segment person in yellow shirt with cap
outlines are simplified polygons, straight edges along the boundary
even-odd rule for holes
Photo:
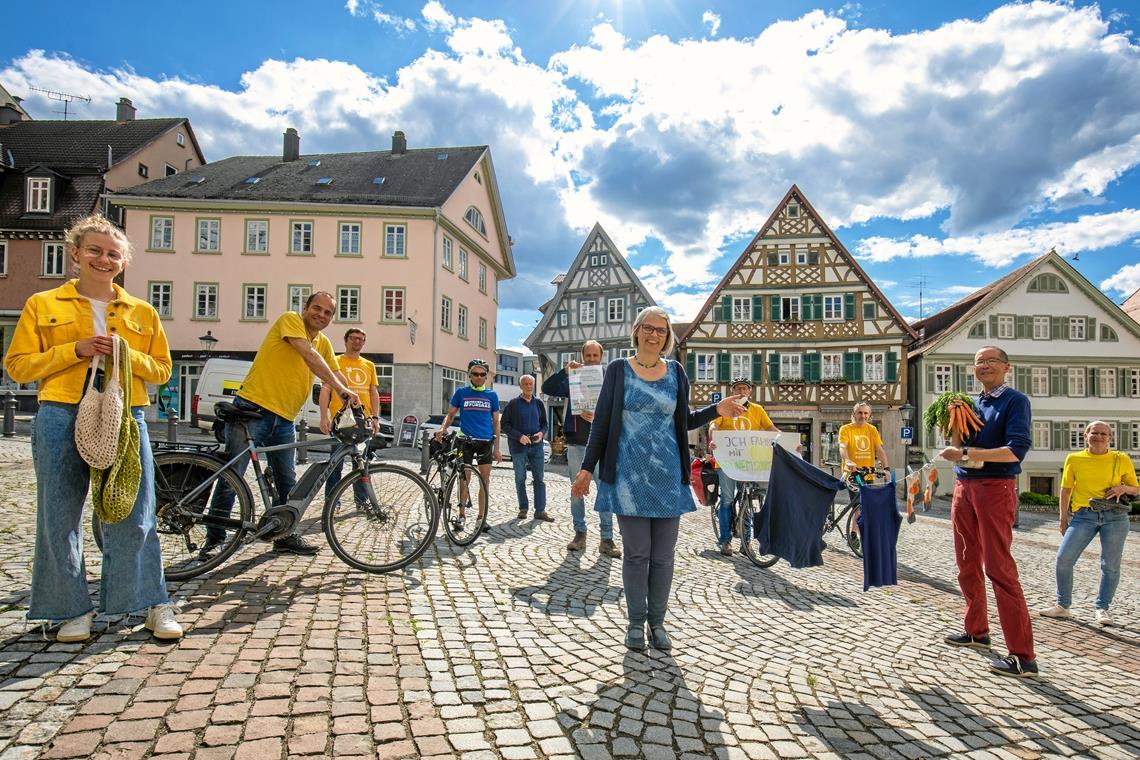
[[[859,468],[874,468],[877,458],[884,470],[890,469],[882,438],[876,427],[869,422],[872,414],[871,406],[866,402],[859,402],[854,405],[851,417],[852,422],[841,426],[838,434],[841,458],[847,471],[853,471]]]
[[[344,377],[349,387],[360,401],[367,419],[369,428],[374,435],[379,432],[379,401],[378,380],[375,364],[360,354],[368,337],[363,330],[355,327],[347,329],[344,336],[345,352],[336,357],[336,367]],[[323,384],[319,398],[321,432],[328,436],[331,431],[331,420],[343,406],[342,398],[333,393],[329,384]],[[343,462],[330,473],[325,486],[326,499],[330,496],[341,477]],[[354,497],[357,503],[367,502],[367,497],[363,482],[359,480],[353,484]]]

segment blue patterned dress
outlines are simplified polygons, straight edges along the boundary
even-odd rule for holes
[[[673,415],[677,405],[678,381],[676,374],[678,365],[671,363],[669,370],[660,380],[649,382],[638,377],[628,362],[623,362],[625,374],[621,433],[618,448],[616,480],[613,484],[599,480],[594,510],[628,516],[663,518],[676,517],[696,509],[688,487],[683,483],[679,465],[680,458],[673,420]]]

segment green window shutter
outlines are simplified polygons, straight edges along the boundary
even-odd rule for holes
[[[730,382],[731,364],[730,354],[726,352],[718,353],[717,360],[717,381],[720,383],[726,383]]]
[[[893,352],[887,352],[886,359],[885,378],[887,382],[898,382],[898,366],[899,362],[897,353]]]
[[[685,362],[685,366],[686,372],[690,380],[696,379],[696,352],[692,350],[686,351]]]
[[[933,393],[935,389],[935,374],[933,362],[926,361],[925,381],[926,385],[924,390],[929,393]]]
[[[1065,396],[1069,395],[1068,373],[1067,368],[1060,368],[1058,369],[1060,380],[1060,395]]]
[[[1099,373],[1098,368],[1088,367],[1086,384],[1089,397],[1095,397],[1099,395]]]
[[[757,295],[752,296],[752,317],[753,321],[759,322],[763,321],[763,296]]]
[[[724,321],[723,316],[723,312],[722,308],[720,304],[714,304],[712,312],[712,317],[714,322],[720,322]]]
[[[776,322],[780,321],[781,311],[780,295],[772,295],[770,298],[770,309],[771,321]]]
[[[966,384],[966,376],[967,370],[964,365],[954,365],[954,391],[961,392],[965,392]]]
[[[733,308],[732,297],[728,295],[722,297],[722,303],[721,305],[724,321],[731,322],[733,318],[732,310]]]
[[[779,382],[780,376],[780,359],[779,354],[775,352],[771,352],[769,355],[768,360],[769,383],[775,383]]]
[[[1085,339],[1091,341],[1096,339],[1096,330],[1097,320],[1093,317],[1088,317],[1086,321],[1086,326]]]
[[[819,265],[819,253],[818,249],[809,249],[807,259],[808,265]]]
[[[808,321],[812,319],[813,307],[813,297],[810,295],[804,295],[800,297],[800,317],[802,321]]]
[[[1052,424],[1052,433],[1051,448],[1054,450],[1063,450],[1067,448],[1067,425],[1063,422],[1054,421]]]
[[[863,378],[862,363],[862,354],[858,352],[848,352],[844,354],[844,373],[845,377],[848,382],[862,382]]]
[[[817,321],[822,321],[823,317],[823,294],[817,294],[812,296],[813,306],[813,310],[811,319]]]
[[[768,266],[778,266],[778,255],[775,251],[767,255],[767,262]]]
[[[804,360],[805,372],[805,381],[812,383],[816,383],[820,382],[821,376],[821,354],[817,353],[805,354]]]
[[[844,296],[844,312],[845,320],[851,321],[855,319],[855,293],[846,293]]]
[[[1049,384],[1050,396],[1054,397],[1062,395],[1062,386],[1061,382],[1062,370],[1059,368],[1054,367],[1049,369]]]
[[[1118,397],[1124,397],[1128,396],[1129,374],[1127,368],[1121,367],[1117,369],[1117,393]]]
[[[752,379],[754,383],[764,383],[763,372],[763,356],[759,353],[755,353],[752,358]]]
[[[989,318],[989,335],[992,337],[996,337],[998,334],[998,319],[996,315],[991,315]]]
[[[1030,368],[1025,368],[1017,367],[1015,370],[1015,383],[1018,390],[1028,395],[1031,383],[1031,372]]]
[[[1031,317],[1019,316],[1016,319],[1016,338],[1021,339],[1027,339],[1032,337]]]

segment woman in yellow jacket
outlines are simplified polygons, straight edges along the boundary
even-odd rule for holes
[[[172,366],[167,339],[154,307],[131,296],[113,282],[130,260],[131,246],[123,233],[98,214],[79,221],[66,234],[66,250],[78,278],[27,299],[5,360],[6,371],[18,382],[38,382],[39,409],[32,423],[31,442],[37,485],[37,523],[29,619],[63,622],[56,636],[58,641],[75,642],[89,639],[95,607],[88,592],[83,552],[82,520],[91,470],[80,456],[73,441],[77,407],[85,391],[88,370],[94,355],[111,356],[114,334],[130,345],[133,415],[139,424],[142,478],[134,509],[124,522],[103,526],[103,556],[99,608],[106,614],[146,613],[145,626],[162,639],[179,639],[183,633],[169,605],[156,530],[152,456],[143,411],[148,401],[145,383],[162,384],[170,378]]]

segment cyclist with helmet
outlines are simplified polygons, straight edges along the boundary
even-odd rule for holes
[[[448,412],[440,428],[435,435],[436,441],[441,441],[456,415],[460,415],[460,436],[470,439],[462,448],[464,462],[470,464],[474,460],[488,485],[490,481],[492,462],[502,462],[499,440],[500,434],[500,405],[496,392],[487,388],[489,364],[481,359],[474,359],[468,364],[469,385],[457,389],[451,398]],[[486,505],[479,504],[481,518]],[[488,529],[484,522],[484,530]]]
[[[711,434],[711,430],[754,430],[780,432],[761,405],[748,402],[754,387],[751,379],[747,377],[737,377],[732,379],[730,389],[731,395],[744,397],[745,413],[735,418],[727,417],[719,417],[709,424],[709,449],[715,449]],[[719,515],[720,553],[725,556],[731,556],[731,507],[735,494],[736,482],[726,474],[725,468],[717,467],[720,497]],[[747,538],[752,529],[751,515],[746,516],[745,535],[741,536],[742,544]]]

